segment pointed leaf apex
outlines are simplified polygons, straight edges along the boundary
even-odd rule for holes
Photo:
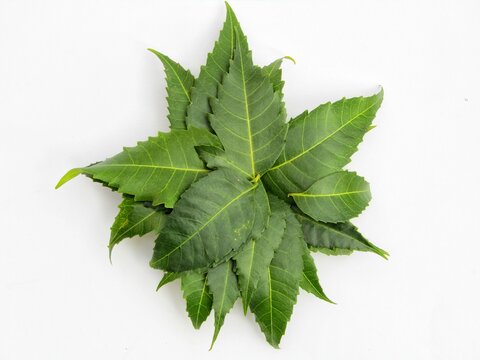
[[[296,63],[295,59],[290,56],[284,56],[283,59],[290,60],[292,62],[294,63],[292,64],[296,64]]]
[[[76,168],[69,170],[59,181],[54,188],[57,189],[67,182],[74,178],[80,174],[82,173],[83,169],[81,168]]]

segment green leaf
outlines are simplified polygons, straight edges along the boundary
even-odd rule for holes
[[[207,176],[196,182],[184,193],[169,216],[166,224],[156,241],[151,266],[169,271],[179,272],[207,267],[222,259],[227,255],[241,246],[250,235],[254,221],[254,191],[259,183],[252,184],[238,173],[231,170],[224,169],[212,172]]]
[[[273,86],[274,91],[279,93],[281,99],[284,97],[282,91],[284,86],[284,82],[282,79],[282,73],[281,66],[284,59],[287,59],[295,63],[294,59],[288,56],[284,57],[276,60],[270,64],[262,68],[262,73],[269,78]]]
[[[177,279],[182,277],[182,274],[180,273],[166,272],[159,283],[156,290],[157,291],[162,287],[165,285],[174,281]]]
[[[211,350],[218,336],[220,330],[224,322],[225,317],[233,306],[240,294],[237,284],[237,280],[232,268],[232,261],[227,261],[209,270],[207,275],[208,285],[213,296],[213,306],[215,313],[215,328],[210,350]]]
[[[183,68],[179,63],[175,62],[165,55],[153,49],[147,49],[156,55],[163,63],[166,76],[167,88],[167,100],[169,113],[168,118],[171,124],[170,128],[175,129],[186,129],[186,125],[185,120],[188,107],[191,101],[191,89],[194,83],[194,78],[190,71]]]
[[[147,233],[152,232],[158,233],[165,224],[167,215],[164,207],[153,207],[142,202],[137,202],[129,197],[125,197],[119,207],[120,210],[111,228],[111,233],[109,245],[110,254],[112,253],[113,247],[126,238],[131,238],[135,236],[142,236]]]
[[[292,196],[298,206],[303,212],[316,220],[332,223],[344,222],[359,215],[367,206],[371,198],[369,185],[364,179],[353,172],[344,171],[331,174],[317,181],[304,192],[300,193],[292,193],[288,196]]]
[[[300,283],[301,288],[310,293],[314,295],[320,299],[334,304],[325,294],[320,284],[318,279],[317,270],[314,260],[310,254],[310,251],[306,245],[304,246],[303,263],[303,270],[302,279]]]
[[[269,198],[265,189],[262,182],[260,180],[257,187],[254,192],[253,200],[254,204],[254,220],[250,237],[253,238],[258,238],[262,234],[266,227],[268,222],[269,217],[271,213]]]
[[[346,249],[332,248],[334,249],[324,248],[320,248],[310,247],[310,251],[311,250],[315,252],[319,252],[324,254],[328,256],[348,256],[352,254],[353,250]]]
[[[255,315],[256,320],[259,324],[267,340],[273,347],[277,348],[284,333],[292,312],[298,293],[299,285],[302,277],[303,263],[303,255],[302,232],[300,224],[291,211],[288,212],[286,223],[286,228],[280,245],[276,251],[269,267],[263,274],[259,281],[250,303],[250,309]]]
[[[124,151],[104,161],[82,168],[72,169],[57,183],[57,188],[79,174],[84,174],[106,183],[111,187],[117,188],[120,193],[133,195],[136,201],[152,201],[154,206],[163,204],[171,209],[180,195],[195,181],[209,172],[204,166],[197,154],[194,147],[198,145],[219,145],[217,138],[206,130],[193,128],[186,130],[178,130],[174,129],[169,133],[159,133],[157,137],[150,137],[148,141],[140,142],[136,147],[124,148]]]
[[[282,150],[286,133],[285,118],[285,112],[279,93],[275,93],[268,77],[262,74],[261,69],[253,65],[251,56],[245,39],[239,34],[233,61],[218,90],[218,99],[212,99],[211,103],[213,114],[209,118],[212,126],[223,145],[226,158],[237,166],[247,176],[252,178],[266,171],[275,161]]]
[[[305,241],[313,251],[320,251],[329,255],[348,255],[353,251],[362,251],[375,253],[386,259],[389,254],[385,251],[376,246],[363,237],[355,226],[349,222],[334,224],[319,222],[303,214],[297,213],[296,215],[302,226]]]
[[[199,329],[201,325],[208,317],[211,311],[212,305],[212,295],[210,294],[205,274],[194,272],[187,272],[182,274],[181,279],[181,286],[186,303],[186,309],[189,316],[195,329]]]
[[[331,173],[341,170],[350,160],[351,155],[355,152],[364,135],[368,131],[383,98],[383,90],[377,94],[370,97],[360,97],[348,99],[343,99],[334,103],[329,103],[321,105],[309,113],[305,112],[293,120],[289,124],[285,147],[273,167],[268,170],[263,178],[268,189],[281,198],[287,200],[288,193],[303,192],[319,179]]]
[[[192,126],[200,128],[211,129],[208,119],[208,115],[211,111],[209,100],[217,96],[217,88],[222,80],[223,76],[227,73],[230,66],[230,61],[233,57],[236,42],[235,37],[235,28],[241,34],[240,25],[231,7],[226,2],[227,13],[226,20],[220,33],[219,39],[217,41],[212,52],[208,54],[206,65],[201,67],[199,77],[195,80],[195,85],[192,90],[192,102],[188,109],[186,122],[188,127]]]
[[[237,273],[242,297],[244,313],[246,313],[253,294],[262,275],[267,271],[276,250],[280,244],[286,227],[286,216],[289,209],[285,203],[274,196],[269,196],[271,212],[267,226],[263,232],[259,237],[253,237],[234,258],[236,262],[236,273]]]

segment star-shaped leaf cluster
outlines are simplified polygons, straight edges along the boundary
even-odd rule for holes
[[[57,187],[79,174],[83,174],[124,195],[120,211],[114,222],[109,246],[110,250],[124,239],[152,232],[158,233],[150,265],[165,272],[158,288],[179,278],[193,326],[198,329],[213,309],[215,326],[213,345],[227,314],[238,299],[242,300],[244,312],[251,311],[270,344],[277,348],[291,316],[300,287],[330,303],[320,284],[311,251],[334,255],[349,254],[354,251],[370,251],[386,258],[388,254],[365,239],[349,220],[362,212],[370,200],[369,184],[357,174],[343,169],[367,132],[382,101],[383,91],[372,96],[347,99],[324,104],[287,122],[283,99],[282,58],[262,68],[254,64],[247,40],[233,11],[227,3],[227,16],[219,37],[197,79],[179,64],[160,52],[151,50],[164,64],[167,86],[170,132],[158,134],[104,161],[71,170],[61,179]]]

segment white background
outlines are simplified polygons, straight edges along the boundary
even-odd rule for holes
[[[193,329],[186,314],[177,282],[154,293],[161,273],[148,267],[154,237],[124,241],[113,253],[113,266],[108,262],[107,240],[120,197],[81,176],[54,192],[55,182],[70,168],[101,160],[167,127],[164,77],[161,63],[145,49],[151,46],[171,56],[197,74],[224,20],[224,7],[222,1],[14,1],[0,0],[0,188],[2,192],[0,266],[0,359],[245,359],[480,359],[480,306],[479,163],[480,101],[480,4],[479,0],[327,1],[231,1],[250,41],[256,63],[263,65],[286,54],[295,58],[298,64],[284,63],[285,99],[290,117],[326,101],[346,96],[370,95],[383,85],[386,97],[376,120],[377,128],[368,134],[350,166],[369,180],[374,195],[370,206],[355,223],[370,240],[392,253],[388,262],[373,254],[358,253],[348,257],[316,256],[320,279],[327,293],[339,305],[330,305],[302,292],[279,351],[269,347],[251,315],[244,318],[238,304],[229,315],[212,352],[207,352],[213,330],[211,316],[199,332]]]

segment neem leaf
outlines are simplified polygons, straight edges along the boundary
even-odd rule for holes
[[[160,207],[160,208],[149,206],[142,202],[137,202],[129,197],[125,197],[119,207],[120,210],[111,228],[111,235],[109,245],[110,253],[114,246],[126,238],[131,238],[135,236],[141,236],[152,231],[158,233],[164,225],[166,220],[167,215],[164,208]]]
[[[271,212],[267,226],[263,232],[259,237],[253,237],[234,258],[236,262],[236,270],[242,297],[244,313],[246,313],[252,296],[257,286],[260,277],[267,271],[276,250],[280,244],[286,227],[286,218],[288,207],[284,202],[273,196],[269,196]]]
[[[303,214],[297,213],[296,215],[300,222],[301,222],[305,241],[313,251],[320,251],[329,255],[342,255],[349,254],[353,251],[363,251],[375,253],[386,259],[389,254],[385,251],[376,246],[363,237],[355,226],[349,222],[333,224],[325,223],[317,221]]]
[[[234,58],[228,72],[223,79],[218,91],[218,99],[212,99],[211,103],[213,114],[209,118],[212,126],[223,145],[226,158],[237,166],[248,177],[252,178],[266,171],[273,164],[283,148],[286,131],[285,120],[285,112],[279,94],[275,93],[268,77],[263,74],[260,68],[253,65],[251,55],[246,40],[242,35],[238,34]]]
[[[201,325],[208,317],[211,311],[212,305],[212,295],[210,294],[205,274],[194,272],[182,273],[181,280],[181,286],[186,303],[186,309],[189,316],[195,329],[199,329]]]
[[[163,204],[171,209],[178,198],[188,187],[192,183],[209,172],[199,158],[195,150],[195,146],[202,145],[214,145],[218,144],[217,138],[206,130],[193,128],[187,130],[178,130],[174,129],[169,133],[160,133],[155,137],[150,137],[147,141],[139,142],[136,147],[124,148],[124,151],[104,161],[82,168],[72,169],[58,182],[57,187],[79,174],[89,175],[117,189],[121,193],[133,195],[136,201],[151,201],[155,205]]]
[[[182,196],[169,216],[165,226],[156,241],[151,266],[169,271],[179,272],[207,267],[213,264],[241,246],[247,239],[251,232],[254,221],[254,191],[259,183],[252,184],[240,174],[232,170],[225,169],[212,172],[192,185]]]
[[[332,248],[334,249],[325,248],[321,248],[309,247],[310,250],[315,252],[319,252],[324,254],[328,256],[348,256],[350,255],[355,251],[347,249]]]
[[[170,128],[175,129],[186,129],[186,125],[185,121],[187,109],[191,101],[191,89],[194,83],[194,78],[190,71],[183,68],[180,64],[175,62],[165,55],[153,49],[147,49],[156,55],[163,63],[166,76],[167,88],[167,100],[169,113],[168,118],[171,124]]]
[[[191,95],[192,99],[191,104],[188,109],[186,121],[188,127],[192,126],[200,128],[211,129],[208,119],[208,115],[211,111],[209,100],[217,96],[217,88],[221,81],[224,75],[228,70],[230,65],[230,61],[233,57],[235,45],[235,28],[241,34],[240,25],[231,7],[226,2],[227,13],[226,20],[220,33],[219,39],[217,41],[212,52],[208,54],[206,65],[202,66]]]
[[[369,129],[372,121],[383,99],[383,90],[377,94],[369,97],[360,97],[348,99],[343,99],[334,103],[329,103],[321,105],[309,113],[305,112],[300,115],[289,123],[285,147],[273,167],[268,170],[263,178],[268,189],[281,198],[286,200],[289,193],[303,192],[319,179],[331,173],[341,170],[350,160],[351,155],[355,152],[364,135]]]
[[[257,286],[250,303],[250,308],[267,340],[273,347],[277,348],[284,333],[295,304],[303,269],[303,252],[304,248],[302,242],[303,236],[301,226],[293,213],[289,210],[286,220],[286,228],[281,242],[275,253],[270,265],[262,275],[258,282]]]
[[[343,222],[359,215],[367,206],[371,198],[369,185],[364,179],[353,172],[344,171],[331,174],[317,181],[305,191],[301,193],[292,193],[288,196],[292,196],[298,206],[303,212],[316,220],[332,223]]]
[[[287,59],[295,63],[294,59],[288,56],[284,57],[276,60],[270,64],[262,68],[262,73],[269,78],[273,86],[274,92],[278,92],[283,99],[283,95],[282,91],[284,86],[284,82],[282,79],[282,74],[281,65],[284,59]]]
[[[212,348],[218,336],[220,330],[224,322],[225,317],[233,306],[240,293],[237,284],[237,279],[232,268],[232,261],[227,261],[209,270],[207,276],[208,285],[213,297],[213,306],[215,313],[215,328],[210,350]]]
[[[309,248],[305,245],[304,247],[303,262],[303,269],[302,278],[300,284],[301,288],[310,293],[314,295],[320,299],[328,302],[333,303],[325,294],[319,282],[316,266],[313,258],[310,254]]]
[[[160,288],[174,281],[179,278],[181,278],[183,273],[180,273],[166,272],[159,283],[156,290],[158,291]]]

